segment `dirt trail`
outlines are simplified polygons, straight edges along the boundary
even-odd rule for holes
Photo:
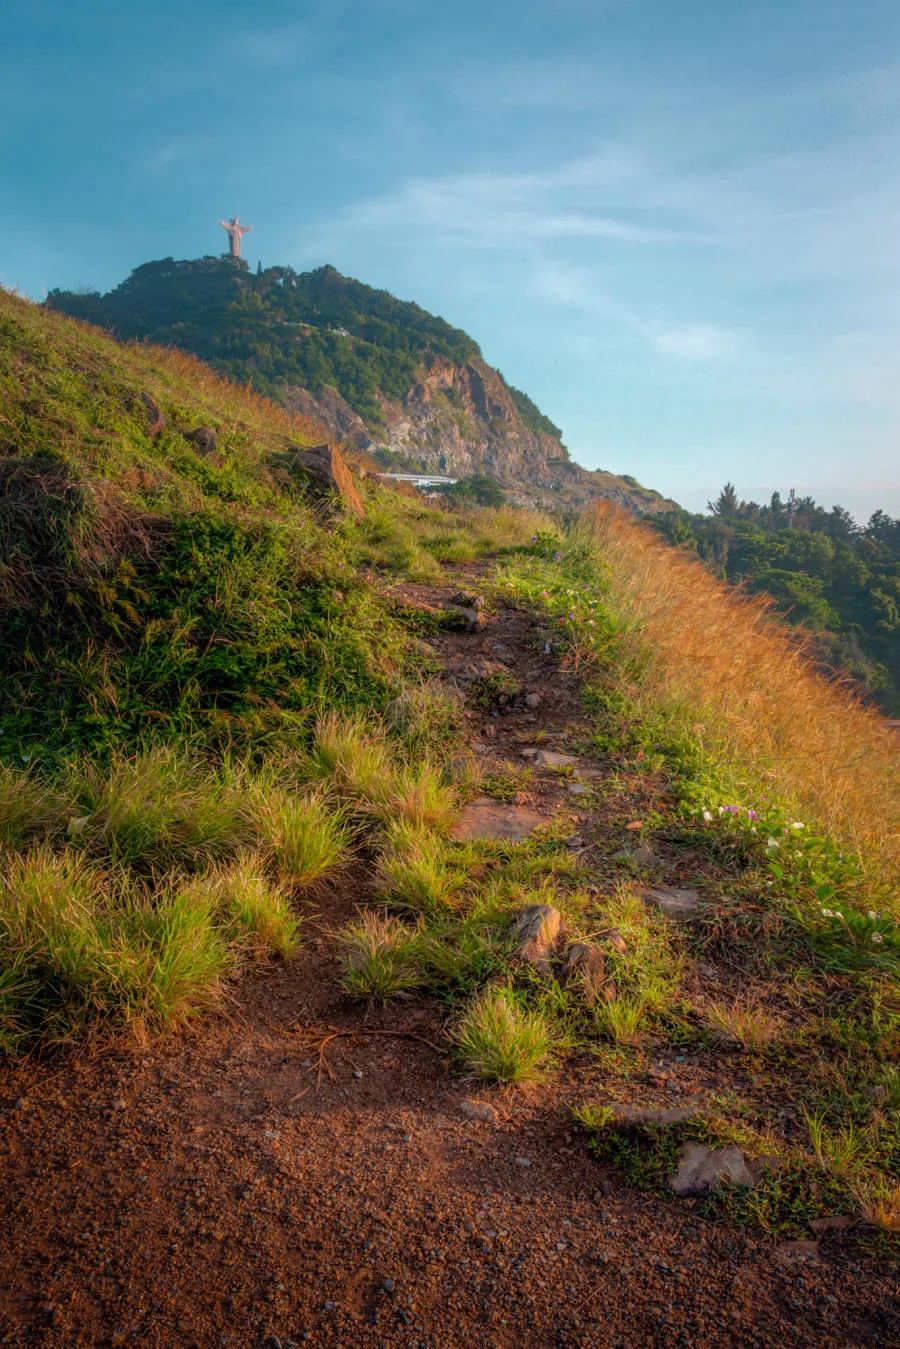
[[[687,1205],[640,1198],[596,1167],[570,1128],[570,1104],[583,1096],[590,1068],[572,1067],[548,1088],[506,1093],[476,1089],[451,1076],[442,1051],[442,1010],[425,998],[366,1015],[335,988],[337,962],[329,933],[367,899],[366,874],[358,868],[310,907],[307,944],[298,959],[242,982],[229,1012],[142,1054],[108,1047],[2,1069],[0,1076],[0,1343],[14,1345],[236,1346],[289,1345],[517,1346],[874,1346],[900,1342],[895,1287],[868,1267],[820,1255],[819,1262],[790,1262],[771,1244],[702,1222]],[[540,696],[539,706],[471,720],[472,738],[497,765],[517,759],[532,733],[552,748],[566,749],[579,713],[576,684],[544,653],[527,618],[504,609],[483,632],[443,634],[431,642],[450,671],[483,659],[501,664]],[[538,810],[570,809],[574,829],[599,856],[623,840],[621,798],[608,819],[581,814],[563,779],[539,773],[528,789]],[[439,603],[477,573],[459,568],[446,587],[397,587],[409,601]],[[335,1028],[360,1033],[331,1041],[324,1073],[308,1043]],[[497,1125],[464,1115],[460,1102],[474,1096],[497,1107]],[[652,785],[635,778],[627,806],[637,812]],[[365,1035],[367,1028],[408,1032],[410,1038]],[[645,1100],[660,1089],[644,1082],[635,1086]]]

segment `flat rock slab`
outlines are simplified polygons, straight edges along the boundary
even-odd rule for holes
[[[681,917],[692,913],[697,907],[701,896],[696,890],[681,888],[669,889],[641,889],[640,894],[642,899],[649,904],[654,904],[670,917]]]
[[[669,1178],[669,1186],[679,1197],[708,1194],[723,1180],[751,1187],[758,1183],[759,1169],[752,1165],[737,1146],[716,1148],[697,1142],[685,1144],[680,1153],[678,1166],[674,1175]]]
[[[547,750],[538,750],[534,757],[534,764],[539,767],[562,768],[574,767],[578,762],[578,757]]]
[[[490,798],[484,797],[475,800],[464,808],[451,831],[451,837],[459,841],[479,839],[521,841],[537,828],[551,823],[551,817],[522,806],[498,803]]]
[[[643,866],[658,867],[665,865],[647,844],[640,844],[632,848],[624,848],[614,854],[612,860],[630,862]]]

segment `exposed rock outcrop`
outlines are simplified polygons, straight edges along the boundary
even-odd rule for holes
[[[306,473],[314,490],[324,495],[338,498],[343,507],[360,516],[365,514],[364,506],[352,478],[348,465],[338,449],[330,444],[322,444],[297,450],[294,457],[296,465]]]

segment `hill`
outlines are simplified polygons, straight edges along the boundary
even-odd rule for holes
[[[756,598],[739,595],[626,512],[601,502],[567,525],[515,509],[434,510],[357,472],[342,496],[322,489],[306,454],[319,429],[176,350],[131,344],[0,292],[0,1227],[0,1337],[13,1343],[242,1345],[277,1343],[562,1344],[668,1342],[802,1346],[895,1341],[900,1187],[898,1036],[900,801],[897,734],[819,668],[804,644]],[[740,1298],[725,1305],[710,1266],[740,1275]]]
[[[796,501],[792,515],[776,493],[769,504],[739,501],[728,483],[707,517],[676,510],[654,522],[662,534],[679,547],[693,550],[719,574],[748,591],[771,596],[779,612],[814,636],[822,661],[845,672],[890,715],[900,718],[900,523],[878,510],[862,528],[839,506],[826,511],[809,497]]]
[[[657,494],[607,472],[590,472],[571,462],[560,431],[531,401],[484,361],[477,343],[467,334],[410,303],[346,277],[328,265],[299,275],[288,267],[271,267],[255,275],[228,259],[209,257],[183,261],[168,259],[139,266],[126,281],[105,295],[51,291],[47,303],[50,307],[112,330],[123,337],[145,339],[194,353],[230,377],[321,423],[331,436],[374,454],[384,466],[465,477],[487,474],[497,479],[516,504],[577,508],[598,497],[608,497],[644,514],[672,507]]]

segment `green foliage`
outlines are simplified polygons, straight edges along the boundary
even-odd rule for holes
[[[212,894],[217,915],[223,923],[223,932],[232,947],[258,960],[272,953],[284,958],[294,955],[299,945],[300,918],[292,911],[288,898],[281,886],[272,883],[261,868],[257,857],[247,852],[226,866],[210,871],[195,882],[201,893]]]
[[[490,507],[499,507],[505,504],[505,497],[499,483],[489,475],[477,474],[470,477],[463,478],[454,483],[437,488],[438,493],[455,506],[465,506],[474,505]]]
[[[751,591],[771,596],[779,612],[816,635],[816,644],[823,661],[846,672],[891,715],[900,715],[900,523],[879,510],[862,529],[857,526],[847,511],[837,506],[828,511],[807,497],[795,502],[794,517],[776,492],[768,505],[739,501],[733,487],[728,483],[706,517],[678,510],[653,517],[651,523],[674,545],[693,550],[717,572]]]
[[[63,801],[58,794],[31,774],[19,771],[10,766],[0,763],[0,844],[15,849],[56,830],[60,826],[64,809]]]
[[[532,1082],[543,1079],[554,1052],[554,1038],[551,1028],[540,1012],[528,1010],[509,988],[487,988],[469,1003],[455,1030],[456,1049],[464,1070],[473,1077],[497,1082]]]
[[[275,867],[284,884],[299,888],[309,886],[334,871],[345,860],[349,840],[348,833],[339,815],[322,794],[301,795],[266,783],[253,791],[253,824],[271,853]]]
[[[102,767],[84,760],[71,768],[70,779],[76,812],[69,824],[69,834],[118,863],[161,869],[178,864],[201,865],[234,852],[247,837],[239,798],[199,761],[189,759],[171,747],[160,746],[136,756],[115,752],[109,764]]]
[[[562,432],[548,417],[543,414],[526,394],[503,381],[512,399],[514,405],[524,425],[533,431],[550,437],[561,442]],[[558,451],[563,458],[568,459],[566,447],[560,444]]]
[[[205,258],[189,261],[168,259],[139,266],[126,281],[105,296],[51,291],[48,306],[112,329],[126,337],[141,338],[191,351],[231,377],[244,380],[252,367],[254,388],[277,399],[287,386],[301,386],[318,395],[325,385],[333,385],[374,429],[381,425],[379,394],[399,400],[408,391],[422,362],[440,356],[462,365],[480,354],[477,344],[464,333],[418,307],[345,277],[328,265],[300,275],[289,268],[274,267],[255,277],[224,259]]]
[[[344,951],[341,985],[351,996],[361,1000],[383,1002],[406,995],[422,982],[416,965],[419,943],[418,930],[408,928],[396,918],[366,912],[343,929],[339,935]]]
[[[378,888],[393,902],[405,905],[416,911],[438,913],[452,906],[467,880],[465,869],[455,864],[444,842],[434,833],[401,820],[389,829],[387,845],[379,857],[377,877]]]

